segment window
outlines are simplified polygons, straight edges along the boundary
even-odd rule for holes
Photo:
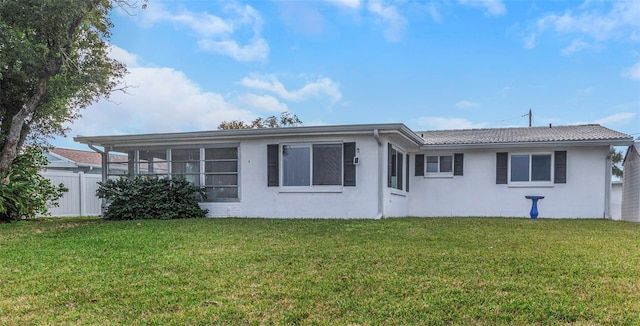
[[[404,154],[390,144],[388,144],[388,187],[400,190],[403,190],[403,166],[404,168],[403,160]]]
[[[427,176],[446,175],[453,175],[453,155],[443,155],[441,156],[426,156],[426,170]]]
[[[454,153],[456,154],[440,155],[435,155],[415,154],[415,176],[438,177],[442,177],[463,176],[464,164],[464,153]]]
[[[282,145],[278,144],[267,144],[267,163],[266,170],[268,187],[298,187],[288,189],[301,189],[316,186],[324,191],[333,187],[323,187],[324,186],[334,186],[352,187],[356,187],[356,166],[355,161],[357,150],[355,142],[347,142],[343,143],[297,144]]]
[[[109,161],[109,176],[125,176],[120,170],[126,167],[129,176],[144,175],[163,177],[183,177],[193,184],[205,188],[207,196],[206,201],[235,201],[239,198],[238,157],[238,146],[230,147],[208,148],[199,147],[195,148],[171,148],[134,150],[127,152],[127,156],[110,154]]]
[[[230,201],[237,200],[238,196],[238,147],[222,147],[220,148],[204,148],[204,186],[207,197],[206,201]]]
[[[292,144],[290,145],[282,145],[281,149],[282,165],[282,185],[286,187],[333,186],[341,186],[343,183],[343,144]]]
[[[542,153],[544,154],[512,154],[510,157],[510,168],[509,181],[512,183],[550,183],[552,180],[552,154]]]

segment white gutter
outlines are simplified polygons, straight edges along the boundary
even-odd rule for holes
[[[376,219],[381,219],[383,216],[383,183],[382,185],[383,179],[383,143],[381,139],[379,134],[379,130],[377,128],[373,130],[373,135],[378,145],[378,193],[377,214]]]
[[[605,140],[584,140],[562,141],[519,142],[497,143],[484,143],[462,144],[425,144],[420,147],[421,150],[445,150],[468,149],[488,149],[511,148],[529,148],[548,147],[589,146],[613,145],[616,146],[627,146],[633,144],[633,140],[623,139],[607,139]]]

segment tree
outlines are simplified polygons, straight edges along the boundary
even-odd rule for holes
[[[250,123],[246,123],[240,120],[224,121],[219,124],[218,129],[222,130],[243,129],[275,128],[286,127],[293,127],[298,126],[303,123],[296,115],[291,113],[287,111],[288,112],[283,112],[279,118],[275,116],[270,116],[264,119],[260,117],[257,118]]]
[[[28,146],[15,159],[8,172],[4,177],[0,179],[0,223],[25,218],[32,218],[38,215],[44,215],[48,213],[48,205],[58,206],[57,201],[68,189],[62,184],[57,186],[52,184],[50,180],[44,177],[38,173],[42,165],[46,164],[46,159],[43,153],[43,149],[35,146]]]
[[[623,171],[620,166],[624,158],[621,151],[614,151],[611,158],[612,164],[612,175],[617,176],[615,177],[622,178],[623,176]]]
[[[124,0],[0,0],[0,177],[6,176],[25,144],[44,144],[49,137],[66,134],[65,124],[79,117],[79,110],[98,100],[109,96],[126,72],[125,65],[108,57],[110,30],[113,26],[108,14],[114,5],[127,5]]]

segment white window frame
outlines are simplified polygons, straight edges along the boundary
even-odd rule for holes
[[[342,192],[344,185],[344,168],[343,164],[344,158],[344,142],[340,141],[326,141],[324,142],[286,143],[279,144],[278,161],[279,159],[279,192],[287,193],[288,192]],[[314,153],[313,148],[314,145],[341,145],[340,171],[341,183],[340,185],[313,185],[313,157]],[[284,186],[284,165],[283,150],[284,146],[307,147],[309,148],[309,186]]]
[[[444,177],[454,177],[454,171],[455,167],[454,154],[452,153],[443,153],[441,154],[425,154],[424,165],[423,167],[425,172],[424,175],[425,178]],[[438,157],[438,172],[428,172],[427,168],[428,164],[428,157]],[[447,172],[440,172],[441,166],[441,157],[451,157],[451,171]]]
[[[512,187],[554,187],[554,170],[555,158],[553,152],[515,152],[513,153],[509,153],[508,167],[507,174],[508,185]],[[543,181],[531,181],[533,165],[532,158],[536,155],[541,155],[550,156],[550,163],[549,170],[550,179]],[[512,156],[521,156],[524,155],[529,155],[529,162],[528,181],[511,181],[512,167]]]
[[[410,155],[407,159],[407,152],[403,149],[398,147],[391,143],[391,148],[396,151],[396,167],[400,166],[400,169],[402,169],[402,179],[401,177],[402,185],[402,189],[397,188],[398,179],[396,179],[396,185],[394,188],[393,184],[390,188],[387,184],[387,188],[390,189],[391,193],[397,195],[406,196],[407,190],[406,182],[407,178],[407,173],[410,173],[406,168],[406,161],[404,160],[410,159]],[[401,156],[403,161],[402,164],[398,164],[397,158]],[[387,171],[387,177],[391,172],[392,171]],[[391,155],[388,152],[387,155]],[[397,174],[395,178],[398,178]]]

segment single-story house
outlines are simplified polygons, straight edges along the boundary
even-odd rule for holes
[[[640,142],[636,142],[628,149],[623,161],[624,175],[624,179],[622,193],[622,201],[621,214],[622,220],[637,222],[640,222],[640,151]]]
[[[410,216],[495,216],[528,217],[532,202],[524,197],[530,195],[545,196],[537,203],[541,218],[608,218],[610,214],[611,176],[611,155],[613,146],[628,146],[634,142],[631,136],[594,124],[587,125],[430,131],[413,131],[403,124],[363,124],[280,128],[83,137],[73,138],[102,154],[103,179],[114,176],[153,175],[164,177],[181,176],[206,189],[207,197],[201,204],[212,217],[371,218]],[[128,156],[127,163],[110,161],[113,152]]]

